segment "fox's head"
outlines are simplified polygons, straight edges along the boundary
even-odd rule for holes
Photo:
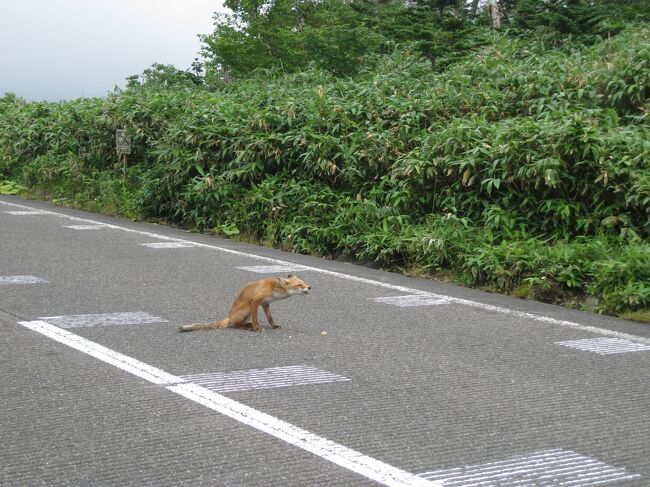
[[[310,294],[311,287],[303,281],[297,277],[293,275],[288,275],[287,278],[280,278],[280,281],[287,291],[288,295],[301,294]]]

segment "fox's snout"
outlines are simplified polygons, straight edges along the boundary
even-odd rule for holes
[[[295,287],[288,289],[288,293],[289,295],[296,294],[309,294],[311,289],[311,286],[301,286],[299,287]]]
[[[280,282],[286,286],[287,292],[289,295],[300,294],[310,294],[311,286],[306,283],[295,276],[289,274],[286,279],[280,278]]]
[[[302,287],[296,288],[296,292],[298,293],[305,294],[309,294],[311,290],[311,286],[306,286]]]

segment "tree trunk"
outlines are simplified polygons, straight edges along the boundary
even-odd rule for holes
[[[491,19],[492,25],[493,28],[497,29],[501,26],[499,13],[498,11],[497,4],[495,0],[490,0],[488,4],[488,8]]]

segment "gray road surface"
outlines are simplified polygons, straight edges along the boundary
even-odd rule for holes
[[[650,326],[397,275],[357,266],[271,250],[163,227],[97,215],[0,195],[0,439],[0,485],[143,486],[269,486],[360,485],[531,486],[650,485]],[[178,334],[179,325],[225,317],[236,291],[251,279],[295,273],[314,287],[311,295],[295,297],[273,304],[274,317],[286,327],[257,333],[232,329]]]

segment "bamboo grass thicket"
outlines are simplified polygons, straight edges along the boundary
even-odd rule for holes
[[[616,313],[650,308],[650,28],[640,23],[611,38],[584,47],[549,47],[546,42],[494,33],[492,42],[467,59],[437,73],[407,45],[368,60],[355,77],[339,78],[314,67],[294,74],[259,72],[250,78],[210,87],[180,80],[177,84],[134,83],[103,98],[74,100],[57,103],[26,102],[10,94],[0,98],[0,179],[46,193],[72,205],[148,219],[161,219],[305,253],[370,260],[384,267],[449,276],[459,282],[548,301],[578,304],[589,301],[600,311]],[[126,129],[133,142],[125,179],[114,150],[115,129]]]

